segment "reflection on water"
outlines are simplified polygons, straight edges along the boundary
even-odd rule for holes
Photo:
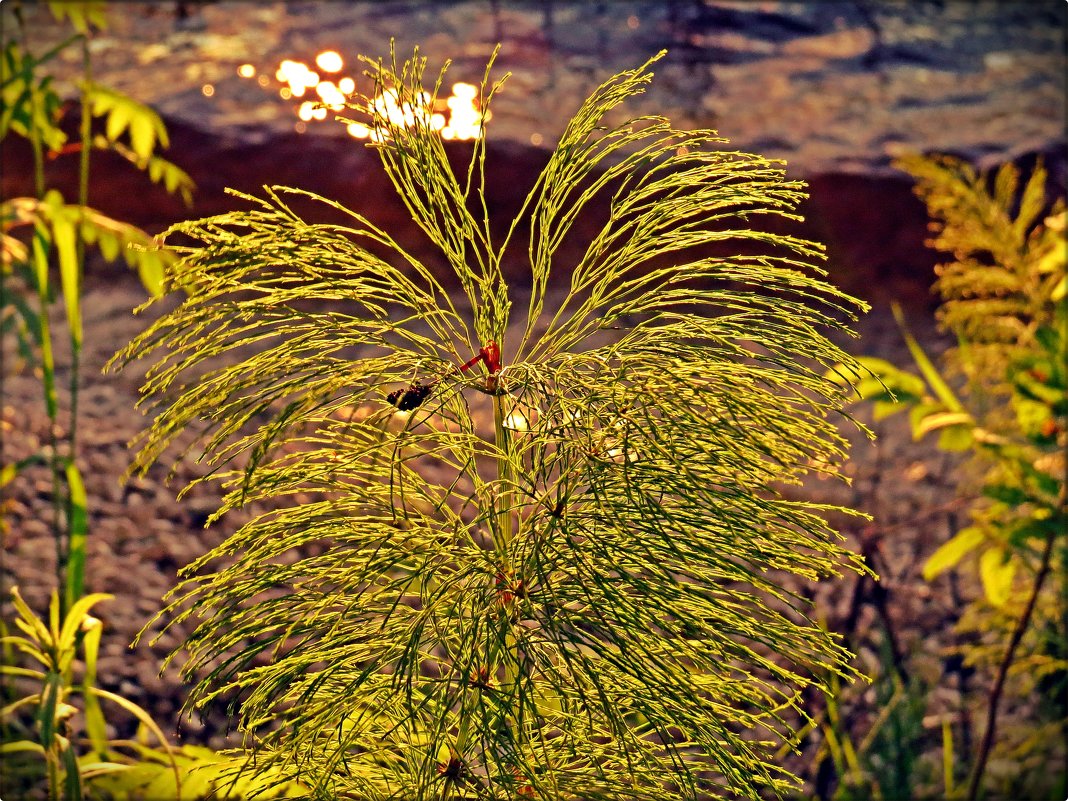
[[[292,59],[283,59],[274,71],[274,83],[252,63],[241,64],[237,69],[238,76],[245,79],[257,78],[259,85],[276,93],[285,101],[293,100],[298,122],[294,125],[297,131],[303,133],[309,123],[324,121],[356,103],[357,85],[355,78],[347,75],[338,76],[344,69],[344,58],[335,50],[324,50],[314,58],[315,66],[323,73],[330,73],[332,78],[325,78],[305,62]],[[422,92],[415,103],[401,102],[395,89],[387,89],[378,93],[370,102],[370,107],[396,127],[423,126],[438,133],[444,140],[470,140],[484,137],[484,125],[492,117],[491,112],[480,109],[477,87],[469,83],[457,82],[451,86],[451,96],[433,98],[426,92]],[[361,122],[350,122],[345,130],[354,138],[381,141],[387,137],[386,129],[373,127]],[[204,91],[206,97],[214,92]]]

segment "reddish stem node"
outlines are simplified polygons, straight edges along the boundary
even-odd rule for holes
[[[478,354],[459,367],[461,372],[465,372],[479,362],[485,362],[488,370],[491,374],[498,373],[501,369],[501,360],[500,349],[496,341],[490,340],[485,346],[480,348]]]

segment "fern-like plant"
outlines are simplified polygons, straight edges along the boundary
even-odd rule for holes
[[[353,110],[370,123],[381,162],[414,220],[440,250],[460,289],[450,293],[437,266],[422,263],[361,214],[295,189],[273,188],[247,210],[178,225],[172,232],[194,239],[166,280],[189,295],[117,355],[121,363],[156,352],[144,389],[156,416],[136,463],[143,469],[192,428],[227,491],[219,513],[262,501],[267,509],[190,567],[169,608],[167,625],[190,624],[185,675],[200,675],[191,703],[231,698],[262,762],[284,765],[323,799],[548,799],[755,798],[789,789],[794,779],[768,756],[790,731],[800,689],[833,672],[849,677],[848,654],[807,615],[799,583],[861,567],[823,517],[828,510],[781,494],[814,469],[835,473],[846,442],[828,416],[841,410],[844,390],[823,373],[848,357],[819,331],[844,329],[861,304],[820,280],[818,244],[748,228],[762,216],[793,218],[804,188],[766,158],[730,150],[712,130],[680,131],[659,117],[606,121],[651,80],[650,63],[607,80],[578,110],[506,235],[496,242],[487,217],[485,141],[476,141],[466,173],[456,178],[430,116],[442,80],[423,88],[424,59],[368,63],[377,89]],[[581,212],[603,200],[608,217],[576,262],[565,261],[561,246]],[[529,224],[529,284],[509,287],[501,265],[524,220]],[[308,222],[290,208],[291,198],[312,199],[348,216],[348,225]],[[389,115],[369,98],[388,89],[404,114]],[[478,101],[484,110],[500,87],[487,70]],[[710,256],[710,245],[740,255]]]
[[[952,257],[937,267],[934,287],[943,301],[937,312],[940,324],[957,337],[959,347],[951,351],[949,365],[967,378],[971,392],[984,395],[984,413],[1000,405],[1012,394],[1011,382],[1006,381],[1006,364],[1030,352],[1046,328],[1055,327],[1056,302],[1064,299],[1064,227],[1042,223],[1064,213],[1064,200],[1051,204],[1047,196],[1047,170],[1039,163],[1022,184],[1019,169],[1010,163],[1001,166],[993,176],[978,171],[965,161],[947,156],[912,156],[900,158],[895,164],[916,179],[915,190],[933,217],[931,247]]]

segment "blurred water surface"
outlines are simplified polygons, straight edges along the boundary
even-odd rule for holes
[[[1068,4],[1054,0],[1039,2],[924,2],[736,0],[613,1],[567,0],[431,0],[254,2],[217,2],[115,3],[111,27],[93,40],[95,77],[157,108],[167,117],[223,136],[257,143],[298,126],[298,98],[282,99],[273,73],[284,58],[312,63],[317,53],[330,48],[343,56],[347,70],[365,90],[357,55],[387,56],[392,38],[401,58],[419,44],[434,70],[451,58],[450,81],[477,81],[495,44],[502,44],[494,75],[513,74],[494,105],[489,137],[550,147],[569,117],[594,86],[616,71],[633,67],[663,48],[669,52],[636,110],[667,115],[680,127],[712,127],[741,147],[788,160],[794,173],[888,173],[893,155],[904,151],[954,152],[985,166],[1035,153],[1064,153]],[[56,42],[61,33],[42,9],[33,9],[32,41]],[[345,137],[345,128],[329,121],[301,126],[311,135]],[[70,49],[65,69],[72,78],[79,68],[77,49]],[[252,65],[255,76],[239,75],[241,65]]]

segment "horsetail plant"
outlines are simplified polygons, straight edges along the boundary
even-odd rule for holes
[[[300,190],[274,187],[243,210],[173,227],[190,241],[166,282],[188,295],[115,357],[119,363],[158,353],[143,388],[156,415],[134,466],[145,470],[176,440],[203,448],[226,492],[218,515],[255,503],[256,515],[225,542],[189,566],[163,615],[165,626],[187,625],[185,675],[199,678],[189,699],[193,707],[228,699],[261,764],[284,765],[321,799],[545,799],[756,798],[788,791],[796,781],[770,758],[800,714],[799,692],[832,673],[850,678],[849,655],[807,614],[799,583],[862,568],[824,518],[829,509],[783,495],[814,469],[836,475],[847,442],[828,418],[843,408],[846,390],[824,376],[828,366],[852,363],[820,330],[845,331],[861,304],[821,280],[819,244],[737,226],[763,214],[793,219],[804,189],[767,158],[728,150],[714,131],[676,131],[664,117],[606,121],[651,80],[650,63],[607,80],[578,110],[510,228],[497,240],[489,221],[485,140],[475,141],[466,175],[455,176],[429,114],[445,74],[424,90],[425,58],[403,62],[367,61],[378,92],[391,91],[404,115],[391,115],[369,95],[351,108],[375,132],[370,141],[413,219],[440,251],[446,268],[420,261],[360,213]],[[576,261],[563,244],[579,216],[601,205],[607,216]],[[507,283],[504,266],[527,228],[529,282]],[[348,225],[308,222],[290,207],[311,200],[347,216]],[[486,69],[478,100],[483,111],[501,86]]]

